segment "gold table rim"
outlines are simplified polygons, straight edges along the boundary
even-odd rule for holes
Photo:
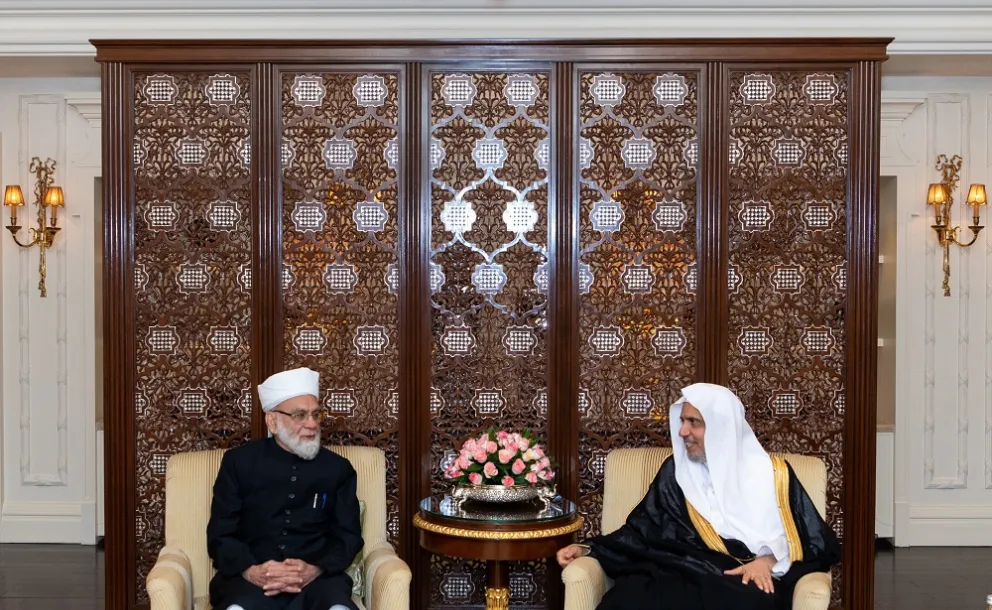
[[[461,528],[436,524],[426,520],[419,513],[414,515],[413,526],[428,532],[455,537],[488,540],[521,540],[549,538],[576,532],[583,527],[583,519],[579,515],[575,521],[558,527],[530,530],[504,531],[490,531]]]

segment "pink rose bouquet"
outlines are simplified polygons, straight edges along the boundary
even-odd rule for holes
[[[526,429],[519,433],[491,428],[466,440],[460,448],[458,457],[450,462],[443,475],[446,479],[459,484],[472,485],[502,485],[508,487],[542,484],[551,485],[556,477],[551,457],[546,454],[541,443],[537,442],[532,432]]]

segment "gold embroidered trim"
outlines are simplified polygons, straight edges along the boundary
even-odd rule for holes
[[[566,525],[553,528],[516,531],[488,531],[467,529],[438,525],[427,521],[418,514],[413,518],[413,525],[420,529],[438,534],[462,538],[489,540],[524,540],[554,537],[575,532],[581,529],[584,521],[580,516],[573,522]]]
[[[701,537],[703,541],[709,549],[729,556],[730,554],[723,540],[717,533],[711,524],[686,500],[686,505],[692,524]]]
[[[789,497],[789,479],[788,466],[785,460],[778,456],[772,456],[776,493],[779,508],[789,548],[791,562],[801,562],[803,558],[803,546],[792,515]]]

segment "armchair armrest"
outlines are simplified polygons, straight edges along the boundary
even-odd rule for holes
[[[793,596],[793,610],[827,610],[829,606],[831,595],[832,580],[830,574],[825,572],[813,572],[802,577],[796,584]]]
[[[191,564],[187,556],[181,549],[174,547],[164,547],[161,551],[157,560],[146,579],[146,584],[150,602],[151,610],[192,610],[192,600],[193,596],[192,587]]]
[[[382,543],[365,552],[363,564],[365,583],[365,601],[368,610],[410,610],[410,586],[412,574],[406,563],[397,556],[395,551],[389,543]]]
[[[597,560],[590,557],[580,557],[571,562],[562,572],[562,580],[565,585],[565,610],[594,610],[612,584],[604,573]]]

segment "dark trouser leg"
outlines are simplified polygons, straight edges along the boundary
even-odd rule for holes
[[[271,597],[267,597],[261,588],[247,581],[240,576],[231,578],[223,577],[218,574],[210,582],[210,595],[211,607],[215,610],[226,610],[232,606],[237,606],[244,610],[282,610],[291,600],[292,596],[284,594]]]
[[[328,610],[337,604],[349,610],[358,610],[351,599],[352,579],[343,573],[332,577],[320,576],[304,589],[300,595],[302,599],[302,610]]]

